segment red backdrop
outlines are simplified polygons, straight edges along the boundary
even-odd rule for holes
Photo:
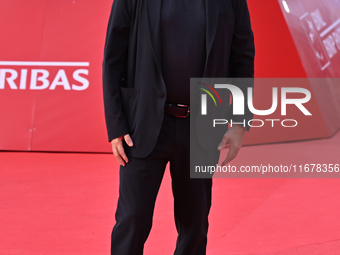
[[[101,84],[101,66],[106,28],[112,0],[95,1],[91,0],[30,0],[0,0],[0,24],[1,28],[0,53],[0,150],[11,150],[103,152],[111,151],[107,141],[103,111]],[[289,14],[281,1],[267,0],[248,0],[256,42],[256,77],[339,77],[340,63],[340,49],[336,40],[340,7],[336,0],[319,1],[299,0],[285,1],[290,10]],[[329,84],[322,87],[308,84],[304,86],[313,92],[312,99],[307,106],[313,114],[313,118],[302,118],[298,112],[292,116],[300,119],[299,126],[293,130],[280,128],[274,130],[265,128],[254,129],[246,136],[246,143],[250,144],[318,138],[332,135],[339,127],[338,113],[340,108],[338,104],[339,86]],[[271,105],[271,87],[260,86],[255,89],[255,106],[265,108]],[[322,62],[322,70],[314,52],[319,50],[327,61],[327,53],[333,53],[328,62]],[[335,49],[322,41],[330,36],[324,31],[334,35]],[[321,22],[312,23],[314,30],[306,30],[307,19],[313,17]],[[315,45],[309,39],[310,31],[314,32],[318,40]],[[324,23],[319,20],[317,9],[321,13]],[[323,26],[320,31],[316,30],[318,24]],[[333,99],[329,100],[331,94]]]

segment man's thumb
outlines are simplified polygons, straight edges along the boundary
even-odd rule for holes
[[[124,139],[128,146],[131,147],[133,146],[133,142],[129,134],[128,134],[124,136]]]

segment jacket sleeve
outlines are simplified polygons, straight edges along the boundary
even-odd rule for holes
[[[255,51],[253,31],[252,31],[249,12],[246,0],[234,0],[235,16],[235,24],[233,37],[232,42],[230,60],[230,71],[231,77],[236,78],[254,78],[254,63]],[[239,81],[236,82],[239,87],[243,92],[245,98],[244,103],[245,101],[245,115],[236,115],[232,116],[233,122],[243,122],[245,119],[246,125],[246,129],[249,131],[248,121],[252,119],[253,115],[248,108],[247,99],[247,87],[254,87],[254,79],[246,79],[242,81],[235,79]]]
[[[122,105],[122,101],[120,93],[120,88],[126,79],[126,70],[128,54],[128,49],[131,18],[133,7],[132,0],[114,0],[108,24],[104,52],[104,57],[102,66],[103,70],[103,92],[105,115],[108,137],[109,141],[126,134],[129,132],[127,125],[126,119],[123,112]]]

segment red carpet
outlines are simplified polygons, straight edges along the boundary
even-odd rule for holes
[[[29,153],[0,152],[0,254],[9,255],[13,254],[36,255],[72,254],[99,255],[109,254],[110,234],[114,221],[114,212],[117,200],[118,184],[118,168],[112,155],[106,154]],[[214,179],[213,202],[210,220],[208,255],[323,255],[340,254],[340,179],[225,179]],[[294,143],[244,147],[235,163],[245,162],[249,164],[275,162],[287,163],[297,160],[307,163],[340,163],[340,133],[331,139]],[[176,233],[173,221],[172,202],[169,173],[167,171],[157,201],[153,228],[145,248],[145,255],[172,254],[175,245]]]

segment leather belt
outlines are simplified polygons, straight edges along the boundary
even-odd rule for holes
[[[172,116],[179,118],[187,118],[189,115],[190,111],[190,107],[189,105],[179,104],[166,103],[165,106],[165,113]]]

